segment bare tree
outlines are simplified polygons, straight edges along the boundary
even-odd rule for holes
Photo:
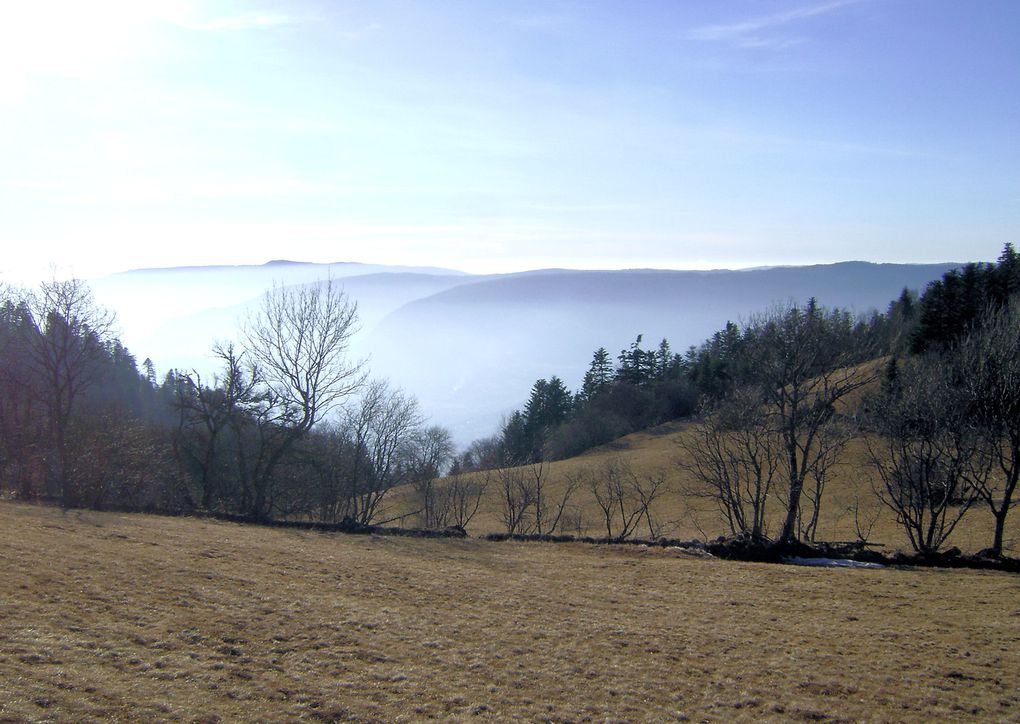
[[[214,510],[224,503],[243,511],[251,497],[249,462],[251,454],[258,460],[259,452],[246,449],[252,420],[251,407],[257,406],[260,381],[256,371],[244,368],[242,357],[231,344],[214,346],[214,353],[223,363],[222,372],[214,378],[212,387],[205,386],[198,372],[175,374],[174,406],[177,412],[177,424],[173,440],[173,452],[179,464],[198,485],[198,506],[205,510]],[[190,491],[185,491],[185,499],[192,507],[197,506]]]
[[[459,473],[450,476],[442,490],[442,494],[448,502],[450,513],[450,519],[453,525],[466,529],[479,510],[483,499],[491,481],[493,471],[486,470],[475,473]]]
[[[642,478],[635,481],[633,491],[637,498],[642,515],[648,527],[650,539],[655,539],[661,537],[667,525],[652,518],[652,507],[654,502],[669,491],[666,475],[662,471],[648,474]]]
[[[788,542],[796,537],[802,492],[809,477],[823,465],[835,459],[834,453],[846,443],[845,437],[825,433],[837,415],[837,404],[849,395],[874,380],[877,375],[855,364],[867,356],[867,351],[855,347],[852,332],[852,320],[844,313],[823,311],[811,300],[804,310],[795,305],[778,308],[751,321],[743,333],[750,356],[751,376],[762,395],[767,412],[773,419],[771,425],[781,436],[783,451],[781,466],[787,493],[786,516],[780,535],[780,541]]]
[[[587,469],[577,473],[577,479],[585,481],[603,515],[607,538],[614,540],[625,540],[633,534],[643,519],[647,522],[650,537],[657,538],[657,531],[651,515],[651,506],[665,491],[665,475],[654,474],[641,477],[624,461],[612,458],[595,470]]]
[[[798,528],[801,539],[813,542],[816,538],[824,491],[831,473],[839,461],[839,456],[845,443],[851,435],[844,425],[836,422],[823,429],[822,434],[823,442],[819,447],[822,452],[816,465],[812,467],[804,492],[807,499],[807,505],[801,505],[798,521]]]
[[[767,509],[783,453],[782,438],[772,425],[773,419],[767,414],[757,390],[750,388],[736,390],[716,413],[708,415],[679,440],[681,455],[677,461],[678,466],[690,474],[698,484],[685,487],[685,494],[694,498],[705,498],[713,502],[732,534],[743,533],[762,540],[768,535]]]
[[[413,486],[419,508],[418,516],[424,528],[442,528],[447,526],[451,512],[451,499],[438,487],[438,480],[453,457],[454,449],[450,432],[439,426],[433,426],[417,430],[410,438],[406,447],[406,454]]]
[[[350,340],[356,330],[357,306],[331,278],[317,284],[294,287],[275,286],[264,295],[259,310],[244,322],[243,334],[251,377],[258,380],[257,394],[251,401],[250,410],[257,423],[255,429],[259,438],[258,454],[250,469],[251,498],[247,513],[255,517],[268,517],[272,510],[274,474],[281,461],[311,429],[317,421],[363,385],[362,363],[349,359]]]
[[[559,527],[570,501],[578,487],[578,481],[568,476],[560,486],[553,485],[549,478],[549,468],[541,461],[521,466],[506,463],[495,469],[494,474],[500,493],[500,514],[509,534],[534,534],[541,535],[552,534]]]
[[[499,467],[502,461],[503,449],[502,441],[499,435],[492,436],[475,440],[469,445],[468,449],[461,454],[458,463],[463,470],[491,470]]]
[[[985,444],[982,449],[989,463],[976,469],[990,474],[971,475],[971,481],[979,497],[988,507],[995,521],[993,541],[989,552],[996,557],[1002,555],[1004,533],[1008,514],[1013,505],[1020,473],[1020,352],[1020,303],[1015,302],[1002,310],[989,310],[984,317],[984,323],[965,340],[957,352],[959,380],[964,389],[976,424]]]
[[[526,475],[533,493],[533,531],[538,535],[552,534],[559,526],[565,510],[578,487],[569,477],[565,479],[562,488],[554,494],[548,478],[548,470],[542,462],[537,462],[525,467]]]
[[[90,416],[86,420],[76,418],[71,426],[68,444],[71,451],[69,475],[74,487],[77,504],[94,509],[112,508],[134,510],[165,511],[178,509],[174,468],[170,453],[165,444],[162,431],[147,428],[133,420],[126,420],[117,415]]]
[[[368,385],[356,404],[345,411],[341,419],[346,441],[341,449],[347,449],[350,461],[346,471],[347,483],[345,494],[349,506],[343,515],[361,524],[371,524],[376,520],[385,497],[391,489],[410,480],[411,462],[407,457],[409,440],[421,427],[423,420],[416,399],[397,389],[392,388],[388,382],[379,379]]]
[[[68,438],[68,432],[86,391],[97,383],[101,377],[104,346],[109,340],[114,322],[114,315],[97,304],[89,287],[83,280],[73,278],[66,280],[54,280],[42,283],[37,292],[29,295],[25,307],[39,333],[30,336],[29,359],[33,369],[32,379],[38,383],[36,391],[45,408],[53,451],[51,473],[64,506],[77,504],[68,474],[70,464]]]
[[[296,431],[307,431],[320,418],[363,385],[365,377],[362,371],[363,363],[349,359],[350,340],[357,330],[357,306],[333,280],[296,287],[275,286],[264,295],[258,313],[248,318],[242,328],[247,350],[265,383],[273,392],[276,418]]]
[[[346,519],[362,524],[368,524],[372,522],[388,489],[375,485],[368,473],[372,466],[364,447],[358,445],[347,428],[341,423],[330,421],[318,426],[308,440],[311,446],[310,465],[315,475],[313,498],[319,519],[325,522],[338,523]]]
[[[968,417],[964,395],[943,363],[936,359],[916,359],[909,365],[904,365],[895,382],[872,401],[876,426],[882,437],[880,442],[869,440],[869,454],[880,483],[875,490],[882,503],[892,510],[915,551],[926,554],[935,553],[944,545],[956,526],[977,499],[975,489],[967,484],[968,472],[977,460],[976,456],[978,439]]]
[[[848,508],[847,512],[852,513],[854,521],[855,531],[858,543],[865,546],[869,543],[871,534],[879,518],[878,512],[874,512],[862,521],[861,501],[859,495],[855,493],[854,497],[854,501]]]
[[[523,468],[509,463],[504,463],[495,469],[494,473],[499,487],[500,501],[500,515],[508,534],[512,535],[530,532],[526,517],[528,512],[534,504],[534,491],[531,486]]]

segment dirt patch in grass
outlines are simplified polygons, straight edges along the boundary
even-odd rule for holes
[[[673,549],[386,538],[258,528],[213,521],[61,511],[0,503],[0,720],[332,720],[397,721],[429,718],[521,718],[551,721],[610,720],[884,720],[957,719],[1020,720],[1020,576],[988,572],[935,570],[825,570],[692,559]]]

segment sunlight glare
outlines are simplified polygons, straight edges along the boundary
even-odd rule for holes
[[[142,26],[156,16],[146,3],[138,3],[131,0],[96,0],[86,3],[69,0],[37,0],[30,3],[10,3],[5,6],[0,24],[0,100],[16,101],[23,97],[39,77],[50,75],[77,77],[87,76],[100,66],[114,61],[123,60],[133,52]]]

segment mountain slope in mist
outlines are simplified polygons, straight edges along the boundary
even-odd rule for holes
[[[955,265],[881,265],[859,262],[841,264],[734,271],[547,271],[508,275],[456,287],[407,304],[384,319],[368,336],[365,344],[372,352],[373,368],[415,391],[427,409],[456,423],[459,438],[493,429],[500,414],[522,404],[536,378],[558,375],[573,389],[578,385],[595,349],[604,345],[614,356],[642,333],[645,347],[653,347],[664,337],[678,353],[708,337],[729,320],[737,321],[787,300],[803,302],[814,295],[822,305],[843,307],[858,313],[885,309],[904,287],[921,289]]]
[[[596,348],[604,346],[614,355],[642,333],[647,347],[666,337],[677,352],[699,343],[730,320],[737,321],[787,299],[802,302],[814,295],[822,305],[843,307],[858,313],[884,308],[905,287],[920,290],[956,264],[900,265],[861,262],[734,271],[669,271],[647,270],[595,271],[545,270],[503,275],[478,276],[442,269],[345,264],[325,265],[279,262],[255,267],[185,268],[126,272],[94,282],[98,299],[118,311],[125,343],[140,358],[151,357],[161,371],[173,367],[213,373],[212,342],[235,338],[238,322],[254,305],[263,291],[275,284],[315,283],[331,275],[359,305],[361,329],[354,341],[353,355],[367,358],[373,375],[384,376],[416,395],[435,422],[451,427],[459,443],[493,432],[501,415],[522,404],[535,378],[557,375],[575,388]]]

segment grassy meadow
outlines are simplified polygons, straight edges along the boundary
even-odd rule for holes
[[[673,422],[630,435],[574,458],[544,465],[543,474],[547,482],[549,499],[555,500],[562,495],[568,477],[582,469],[597,471],[611,461],[623,462],[638,475],[664,474],[668,490],[652,507],[654,521],[661,526],[661,535],[684,540],[713,538],[730,532],[712,501],[684,494],[686,490],[702,488],[676,463],[683,455],[679,442],[690,433],[690,422]],[[846,448],[832,471],[823,494],[816,540],[852,541],[857,539],[854,508],[858,510],[856,518],[868,534],[868,540],[881,546],[876,549],[889,553],[899,550],[911,552],[909,542],[891,510],[880,503],[872,488],[874,474],[868,462],[867,444],[861,439],[854,439]],[[964,553],[975,553],[992,543],[993,520],[984,503],[978,502],[967,514],[951,536],[948,545],[959,547]],[[605,537],[606,529],[593,494],[582,486],[571,498],[569,522],[561,532]],[[492,478],[478,513],[467,528],[472,535],[504,531],[498,482]],[[1005,555],[1020,556],[1020,511],[1007,522],[1004,550]],[[387,502],[386,515],[391,516],[415,509],[415,503],[406,489],[395,491]],[[769,533],[777,535],[785,513],[782,488],[773,491]],[[648,538],[648,526],[641,524],[633,536]],[[415,524],[412,517],[405,520],[408,525]]]
[[[778,720],[1020,720],[1020,577],[1000,573],[952,570],[829,570],[700,559],[672,549],[355,536],[260,528],[207,520],[86,512],[0,502],[0,721],[147,721],[513,719],[548,721]]]

